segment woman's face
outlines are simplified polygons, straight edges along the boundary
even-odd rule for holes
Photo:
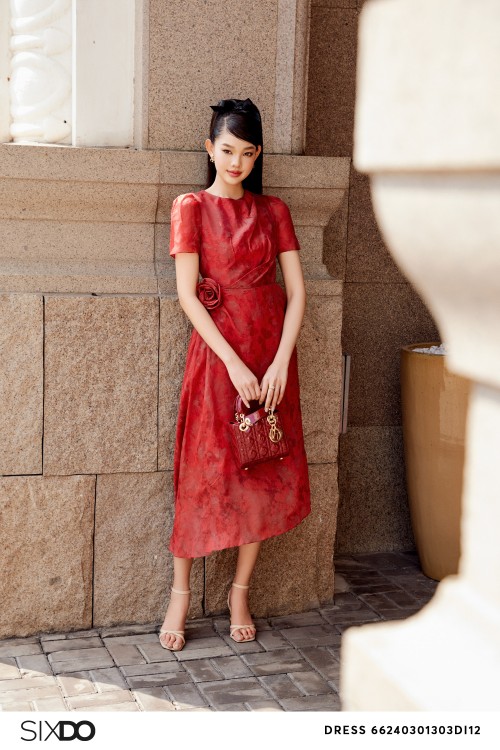
[[[261,150],[261,146],[256,146],[240,139],[231,134],[226,128],[215,140],[213,144],[210,139],[206,140],[205,145],[209,154],[213,156],[218,178],[222,180],[229,185],[234,186],[243,181],[251,172],[255,161],[259,155]]]

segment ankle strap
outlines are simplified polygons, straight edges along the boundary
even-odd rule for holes
[[[249,587],[249,585],[243,585],[236,583],[234,583],[233,581],[232,586],[243,589],[248,589]]]
[[[171,591],[176,593],[185,594],[189,594],[190,592],[190,590],[185,591],[179,590],[175,588],[172,585]]]

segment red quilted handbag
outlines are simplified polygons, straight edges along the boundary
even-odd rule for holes
[[[264,404],[260,404],[258,400],[250,400],[250,408],[246,408],[239,394],[236,397],[234,406],[235,420],[229,423],[233,447],[236,460],[239,467],[246,470],[251,466],[276,458],[280,459],[289,454],[289,446],[277,410],[265,411]]]

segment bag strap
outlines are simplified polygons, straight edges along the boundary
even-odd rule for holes
[[[239,394],[236,395],[234,406],[234,411],[239,414],[241,413],[245,414],[245,419],[248,419],[252,425],[259,421],[261,419],[266,418],[268,413],[265,410],[265,406],[263,405],[255,411],[251,412],[249,410],[243,402]],[[275,412],[277,410],[272,410]]]

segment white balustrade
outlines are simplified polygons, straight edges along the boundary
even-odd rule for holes
[[[9,0],[0,0],[0,142],[10,141],[10,106],[9,95],[10,73],[10,51],[9,47],[10,35],[10,11]]]
[[[10,134],[14,141],[34,141],[46,143],[71,143],[71,10],[72,0],[11,0],[11,37],[10,42],[11,56],[10,103],[11,117]]]
[[[85,146],[134,146],[134,127],[139,130],[142,121],[135,111],[135,96],[141,103],[142,81],[135,74],[141,71],[142,57],[136,47],[141,40],[144,11],[143,0],[9,0],[0,0],[0,140],[24,143],[52,143]]]

